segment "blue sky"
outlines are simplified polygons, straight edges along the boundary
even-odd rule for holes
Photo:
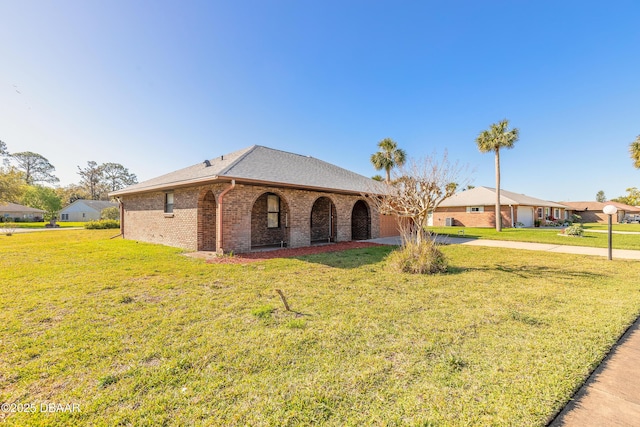
[[[507,117],[521,135],[513,150],[502,151],[502,188],[550,200],[593,200],[598,189],[611,198],[625,194],[626,187],[640,187],[640,171],[633,168],[627,147],[640,132],[640,1],[622,1],[316,1],[130,1],[26,1],[0,0],[0,137],[12,152],[35,151],[50,159],[63,185],[78,181],[77,168],[89,161],[122,163],[143,180],[254,144],[310,155],[368,176],[377,174],[368,160],[380,139],[391,137],[414,158],[448,150],[450,158],[470,166],[472,184],[494,186],[494,155],[479,153],[474,138],[492,123]]]

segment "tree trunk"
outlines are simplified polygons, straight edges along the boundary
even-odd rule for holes
[[[496,147],[495,154],[495,162],[496,184],[496,193],[495,216],[495,225],[496,231],[501,232],[502,230],[501,208],[500,201],[500,164],[499,149],[500,148]]]

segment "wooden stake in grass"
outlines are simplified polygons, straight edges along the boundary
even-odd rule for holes
[[[280,289],[275,289],[275,290],[279,295],[286,309],[286,311],[291,311],[291,310],[283,293]]]

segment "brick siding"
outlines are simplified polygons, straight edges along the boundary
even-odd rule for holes
[[[465,207],[439,207],[433,215],[433,226],[446,226],[446,218],[454,218],[453,226],[476,227],[495,227],[495,206],[484,206],[484,212],[467,212]],[[509,206],[501,206],[502,227],[511,227],[511,211]],[[516,214],[514,208],[514,216]]]
[[[352,239],[352,214],[354,206],[359,200],[368,205],[371,238],[379,237],[380,215],[359,195],[348,195],[266,186],[257,186],[240,184],[225,194],[220,205],[220,194],[231,185],[227,183],[185,188],[174,190],[174,205],[173,214],[164,214],[164,191],[160,191],[122,196],[123,210],[123,232],[125,238],[183,248],[189,250],[212,250],[213,246],[238,253],[247,252],[257,245],[276,243],[283,239],[291,247],[301,247],[310,245],[312,240],[311,215],[314,204],[319,198],[325,198],[324,205],[330,201],[334,208],[334,231],[335,241],[348,241]],[[273,193],[281,198],[281,224],[285,229],[265,230],[266,212],[260,211],[265,193]],[[222,218],[222,236],[217,233],[211,217],[216,217],[216,224]]]

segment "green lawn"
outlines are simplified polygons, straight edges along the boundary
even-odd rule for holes
[[[588,232],[592,230],[608,229],[606,225],[594,224],[586,224],[584,237],[571,237],[560,235],[562,228],[504,228],[501,233],[492,228],[454,227],[429,227],[429,230],[440,235],[446,235],[459,238],[464,229],[464,237],[495,240],[518,241],[564,245],[596,247],[604,248],[608,247],[608,233]],[[614,249],[625,249],[640,250],[640,234],[631,235],[625,234],[613,234],[612,240]],[[613,229],[617,231],[640,231],[640,227],[636,224],[617,224]]]
[[[0,223],[0,232],[4,228],[46,228],[45,226],[50,223],[47,221],[45,222],[23,222],[13,223],[15,222],[7,223]],[[55,223],[61,228],[78,227],[83,227],[87,222],[70,222],[67,221],[63,222],[59,222]]]
[[[616,231],[633,232],[640,232],[640,224],[632,223],[634,224],[612,224],[612,230]],[[608,224],[592,223],[588,223],[583,225],[586,230],[608,230]]]
[[[114,230],[80,230],[0,236],[0,282],[4,293],[0,303],[0,402],[36,405],[36,413],[14,413],[6,417],[6,425],[70,426],[244,425],[499,425],[542,426],[562,406],[640,312],[640,262],[457,245],[442,247],[452,266],[450,273],[431,277],[388,273],[384,261],[391,248],[379,247],[293,259],[277,259],[242,265],[215,265],[182,256],[178,249],[110,238]],[[49,414],[38,411],[42,403],[79,404],[81,412]],[[285,311],[274,289],[282,289],[295,313]]]

